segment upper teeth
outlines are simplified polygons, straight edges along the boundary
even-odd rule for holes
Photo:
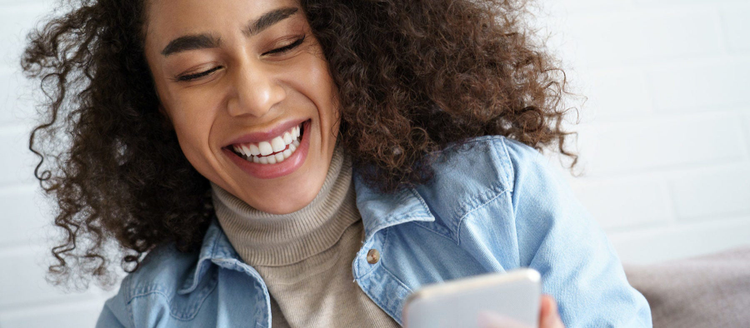
[[[245,156],[247,160],[250,160],[256,163],[269,164],[273,164],[281,162],[290,156],[295,152],[299,145],[300,130],[300,126],[296,126],[280,135],[268,141],[262,141],[258,143],[235,144],[232,149]]]

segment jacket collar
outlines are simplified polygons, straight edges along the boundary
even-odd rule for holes
[[[435,221],[435,217],[431,213],[425,201],[414,188],[404,188],[394,193],[388,194],[381,193],[376,189],[369,187],[355,169],[354,175],[354,179],[356,194],[357,206],[363,221],[365,232],[365,241],[367,241],[379,231],[386,228],[400,224],[415,221],[426,221],[430,222]]]
[[[423,198],[412,188],[405,188],[391,194],[384,194],[366,185],[355,169],[354,178],[357,206],[363,221],[365,233],[365,242],[369,241],[377,232],[389,227],[413,221],[423,221],[431,222],[435,220]],[[213,263],[222,262],[226,260],[233,262],[243,262],[231,244],[216,219],[214,219],[207,230],[203,240],[196,265],[192,268],[178,293],[187,294],[195,290]]]
[[[196,289],[201,279],[206,273],[210,267],[210,264],[215,261],[228,260],[237,260],[241,259],[229,241],[226,235],[221,228],[217,220],[214,218],[206,232],[198,256],[198,260],[195,266],[192,268],[178,293],[183,294],[190,293]]]

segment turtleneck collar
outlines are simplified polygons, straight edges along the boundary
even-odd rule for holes
[[[345,154],[341,146],[337,145],[323,186],[311,203],[298,211],[288,214],[278,215],[266,213],[255,209],[217,185],[212,184],[213,200],[218,220],[232,245],[245,262],[252,266],[282,266],[298,262],[329,249],[339,240],[346,229],[360,218],[356,205],[355,190],[352,181],[352,166],[350,158]]]

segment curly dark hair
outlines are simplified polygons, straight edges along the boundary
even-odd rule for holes
[[[473,136],[502,135],[539,149],[551,147],[575,160],[577,156],[563,147],[570,134],[561,127],[564,116],[565,74],[524,22],[529,10],[524,0],[301,0],[301,5],[324,52],[340,94],[340,140],[362,171],[365,181],[385,192],[426,182],[432,177],[431,164],[439,151]],[[61,242],[51,250],[55,260],[48,270],[51,281],[60,283],[74,277],[87,283],[92,277],[105,286],[111,273],[109,261],[116,257],[126,271],[135,271],[144,255],[158,245],[173,242],[180,251],[188,252],[198,248],[213,214],[209,182],[192,167],[180,150],[175,132],[158,109],[159,101],[144,55],[144,23],[147,17],[145,0],[69,0],[64,3],[74,9],[32,32],[21,64],[27,77],[39,80],[46,99],[39,109],[44,121],[32,131],[28,148],[41,158],[34,174],[46,192],[55,197],[59,208],[54,224],[64,232]],[[117,255],[111,253],[111,246],[117,247]]]

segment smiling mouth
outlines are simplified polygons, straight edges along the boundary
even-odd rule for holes
[[[275,137],[273,139],[256,143],[249,143],[233,144],[230,148],[235,154],[249,162],[261,164],[273,164],[280,163],[292,156],[300,146],[300,142],[304,133],[304,124],[307,122],[304,122],[299,125],[294,127]]]

